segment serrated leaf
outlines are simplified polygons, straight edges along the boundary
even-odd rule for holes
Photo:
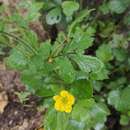
[[[72,37],[70,36],[72,35],[74,30],[76,26],[77,25],[82,22],[86,17],[87,20],[90,14],[94,9],[89,10],[87,9],[84,10],[80,11],[78,15],[75,20],[71,23],[68,29],[68,37]]]
[[[81,27],[77,27],[75,30],[75,31],[72,36],[73,39],[65,49],[66,52],[70,52],[74,50],[77,52],[81,52],[83,53],[85,49],[90,48],[88,47],[92,46],[94,39],[94,37],[95,29],[91,27],[89,27],[86,29],[85,30],[80,28]]]
[[[96,57],[90,56],[86,55],[88,56],[84,55],[75,55],[77,56],[73,56],[72,59],[77,63],[79,67],[83,72],[90,73],[90,72],[94,73],[98,73],[103,67],[103,63],[98,59]]]
[[[68,61],[70,60],[65,57],[60,57],[62,58],[56,58],[55,63],[55,67],[56,65],[55,69],[58,73],[61,79],[65,81],[67,83],[72,83],[75,79],[75,71],[70,61]]]

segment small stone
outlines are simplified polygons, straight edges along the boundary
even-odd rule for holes
[[[7,106],[8,102],[8,98],[6,92],[0,92],[0,113],[3,113],[6,106]]]

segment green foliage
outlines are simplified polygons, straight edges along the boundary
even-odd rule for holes
[[[111,1],[110,1],[108,5],[109,7],[111,12],[117,13],[121,14],[119,13],[123,13],[126,8],[121,0],[113,0]]]
[[[113,58],[112,49],[109,44],[102,44],[98,49],[96,52],[96,56],[104,62],[107,62],[112,60]]]
[[[85,130],[86,127],[88,129],[92,127],[95,128],[97,124],[103,124],[106,120],[106,116],[109,115],[109,110],[105,108],[107,107],[103,105],[105,104],[95,104],[93,100],[91,99],[87,100],[80,100],[75,106],[73,111],[72,112],[72,118],[82,122],[84,125],[84,129],[82,130]],[[81,112],[82,110],[82,114]]]
[[[72,17],[74,14],[79,8],[79,3],[74,1],[63,1],[62,3],[62,0],[58,1],[60,0],[49,1],[45,0],[50,3],[46,3],[45,1],[45,5],[43,6],[45,10],[49,10],[46,16],[46,20],[47,24],[51,25],[56,24],[58,24],[59,23],[66,19],[66,22],[68,22],[72,20]],[[66,17],[64,20],[64,16],[66,16]]]
[[[130,109],[130,105],[129,101],[130,95],[129,97],[130,87],[129,86],[124,89],[121,90],[123,91],[118,90],[114,90],[109,93],[108,98],[108,102],[109,104],[114,106],[117,110],[122,112],[129,111]]]
[[[99,60],[96,58],[91,56],[77,55],[73,57],[73,59],[78,65],[81,71],[88,73],[92,72],[93,73],[98,73],[103,67],[103,63]]]
[[[120,124],[123,125],[128,125],[130,120],[128,116],[124,115],[121,115]]]
[[[79,98],[80,99],[88,98],[88,99],[92,97],[93,95],[93,88],[92,83],[86,80],[77,80],[76,82],[72,84],[72,87],[70,91],[71,91],[71,92],[74,96]]]
[[[30,94],[30,92],[16,92],[15,94],[17,95],[21,103],[25,103],[28,99],[28,97]]]
[[[51,12],[50,10],[46,16],[46,20],[49,25],[51,25],[59,23],[61,19],[61,12],[60,8],[55,8],[51,10]]]
[[[11,15],[7,16],[3,15],[0,16],[0,57],[5,55],[4,49],[9,48],[10,50],[4,59],[5,62],[8,69],[12,69],[20,71],[22,81],[26,86],[27,90],[43,99],[43,107],[47,109],[44,120],[44,124],[45,130],[88,130],[92,129],[97,130],[107,129],[105,125],[107,121],[107,116],[111,114],[112,117],[114,112],[110,110],[113,108],[120,114],[120,124],[123,126],[129,125],[130,121],[129,116],[130,118],[130,80],[129,82],[130,64],[129,52],[130,33],[129,29],[130,21],[129,9],[130,1],[128,0],[110,0],[108,1],[104,0],[99,4],[92,2],[91,3],[87,2],[87,8],[85,8],[86,0],[68,0],[46,0],[38,2],[34,0],[32,2],[28,1],[21,1]],[[66,90],[72,94],[75,98],[75,103],[70,113],[59,112],[54,109],[54,105],[53,96],[57,95],[62,90]],[[56,28],[57,33],[55,37],[51,36],[49,37],[51,38],[44,41],[39,40],[36,34],[29,27],[29,23],[40,20],[44,25],[48,32],[55,31],[50,28]],[[21,102],[25,103],[28,98],[28,93],[17,93],[17,94]],[[22,7],[28,10],[24,17],[23,17],[19,11]],[[0,14],[6,10],[5,6],[0,6]],[[44,24],[45,19],[47,24]],[[90,8],[92,7],[97,9]]]
[[[128,0],[124,0],[126,1],[120,0],[111,0],[107,2],[105,2],[101,5],[99,9],[100,9],[100,11],[104,14],[108,14],[110,12],[111,13],[122,14],[128,7],[129,9],[130,1]]]
[[[67,16],[72,16],[74,12],[78,10],[79,8],[79,4],[73,1],[65,1],[62,3],[63,13]]]
[[[75,71],[71,63],[68,58],[63,57],[57,58],[56,59],[55,64],[57,65],[55,66],[56,68],[55,67],[56,71],[62,80],[64,80],[64,82],[68,83],[72,83],[75,79]]]

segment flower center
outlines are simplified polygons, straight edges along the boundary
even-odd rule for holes
[[[68,100],[68,98],[66,97],[62,97],[62,102],[65,104],[67,104]]]

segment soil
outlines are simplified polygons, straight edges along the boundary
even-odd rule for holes
[[[21,83],[20,79],[20,75],[17,72],[8,70],[3,70],[3,67],[0,71],[0,84],[1,82],[0,89],[0,94],[4,93],[5,94],[6,94],[8,98],[7,104],[8,105],[4,106],[4,109],[2,113],[0,113],[0,130],[35,130],[41,127],[43,117],[43,113],[38,111],[37,108],[37,104],[39,100],[39,98],[30,94],[28,101],[24,104],[20,103],[20,101],[16,94],[14,93],[18,92],[22,92],[25,91],[25,86]],[[1,105],[0,107],[2,107]]]

